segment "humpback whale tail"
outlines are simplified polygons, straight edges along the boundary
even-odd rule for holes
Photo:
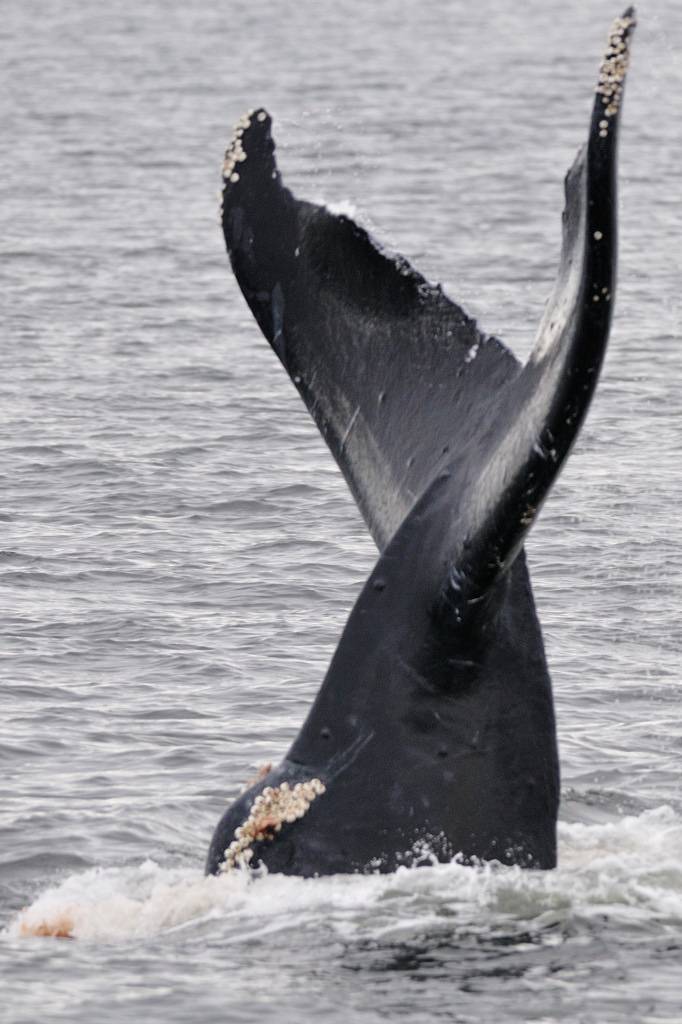
[[[335,791],[346,809],[356,797],[350,765],[359,758],[371,772],[378,756],[411,746],[421,790],[405,790],[389,812],[384,804],[374,812],[387,821],[380,841],[355,821],[356,842],[348,830],[344,856],[332,854],[322,840],[325,807],[333,807],[332,786],[309,813],[318,826],[304,859],[293,858],[286,869],[303,873],[366,863],[374,852],[385,866],[396,864],[390,849],[418,833],[395,824],[405,807],[448,840],[442,850],[552,866],[558,783],[550,684],[522,552],[524,539],[572,446],[594,392],[608,337],[615,288],[617,132],[635,13],[631,7],[613,24],[599,76],[587,140],[566,177],[562,248],[557,280],[529,359],[523,368],[502,342],[483,333],[464,311],[400,257],[386,252],[351,219],[297,198],[284,185],[275,160],[270,117],[262,108],[242,117],[225,157],[222,224],[233,271],[258,324],[288,372],[339,465],[382,555],[350,618],[320,694],[277,780],[305,765],[329,781],[342,763]],[[433,767],[415,734],[441,732],[440,749],[451,752],[454,729],[463,768],[456,777]],[[501,756],[513,762],[512,782],[494,798],[488,793],[499,781]],[[225,849],[226,824],[215,837],[208,868],[215,869]],[[424,794],[442,787],[445,811],[424,810]],[[395,787],[396,765],[383,778],[384,787]],[[456,801],[447,786],[460,788]]]
[[[283,185],[275,163],[270,116],[262,109],[242,118],[225,159],[222,222],[236,278],[262,330],[292,378],[346,478],[379,548],[383,549],[425,488],[456,452],[476,447],[479,472],[461,514],[461,544],[454,552],[443,600],[456,606],[483,592],[513,560],[577,433],[593,393],[606,344],[615,289],[616,219],[615,173],[618,117],[634,16],[631,7],[614,24],[600,72],[587,143],[567,175],[562,252],[556,286],[543,319],[531,357],[522,371],[509,351],[495,339],[484,335],[459,307],[417,273],[402,257],[387,254],[352,220],[296,198]]]

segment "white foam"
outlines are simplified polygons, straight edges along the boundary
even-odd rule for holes
[[[349,200],[341,200],[337,202],[327,203],[323,201],[320,204],[325,206],[329,212],[336,216],[344,216],[354,220],[358,220],[358,210],[355,204]]]
[[[235,939],[243,940],[251,925],[259,933],[297,927],[310,920],[330,924],[342,938],[398,938],[402,933],[454,927],[475,931],[514,921],[533,931],[559,920],[587,920],[604,914],[635,927],[663,920],[682,923],[682,820],[671,808],[664,807],[608,825],[560,824],[560,866],[556,871],[542,872],[490,864],[472,868],[454,862],[429,868],[401,869],[392,875],[344,876],[307,880],[277,875],[254,877],[241,871],[207,879],[198,869],[165,868],[149,860],[135,867],[95,869],[68,878],[43,893],[8,925],[9,936],[62,933],[94,942],[124,942],[166,934],[217,919],[237,924]]]

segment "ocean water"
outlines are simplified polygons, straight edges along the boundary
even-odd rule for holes
[[[263,104],[273,113],[280,168],[297,195],[343,207],[462,303],[481,325],[526,357],[552,283],[559,247],[563,176],[585,136],[595,76],[610,20],[621,10],[602,0],[568,8],[554,0],[361,4],[358,0],[279,2],[3,0],[0,100],[4,159],[0,187],[0,450],[0,705],[0,1021],[103,1022],[313,1020],[680,1024],[682,1020],[682,810],[680,437],[681,321],[682,9],[672,0],[641,2],[621,136],[621,254],[616,316],[603,376],[585,428],[527,546],[555,689],[563,783],[558,870],[546,873],[452,863],[369,878],[202,877],[207,844],[219,815],[263,762],[280,758],[297,732],[376,553],[340,474],[291,385],[254,324],[231,276],[218,224],[219,166],[233,123],[245,109]],[[60,928],[73,940],[25,935]]]

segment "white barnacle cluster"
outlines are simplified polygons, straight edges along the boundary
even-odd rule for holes
[[[609,303],[611,299],[611,294],[608,287],[605,286],[600,289],[596,284],[595,286],[595,290],[592,297],[593,303],[598,303],[602,301]]]
[[[314,778],[309,781],[298,783],[291,787],[286,781],[277,787],[265,787],[254,801],[248,817],[244,823],[235,830],[234,839],[226,849],[221,871],[226,872],[240,866],[247,866],[253,855],[252,844],[259,841],[272,840],[285,823],[292,823],[304,816],[315,799],[327,789],[320,779]]]
[[[628,30],[635,25],[635,18],[629,15],[615,19],[610,31],[608,45],[600,69],[599,80],[596,91],[601,95],[604,106],[604,117],[599,123],[599,135],[603,138],[608,137],[609,119],[618,113],[622,97],[624,82],[629,63]]]
[[[242,140],[245,132],[251,125],[251,119],[254,113],[250,111],[240,117],[234,127],[234,135],[226,151],[222,167],[223,181],[234,183],[239,181],[240,176],[237,167],[247,159],[247,154],[244,148]]]
[[[607,286],[600,287],[595,282],[592,297],[592,302],[597,303],[603,301],[608,303],[611,299],[611,292]]]

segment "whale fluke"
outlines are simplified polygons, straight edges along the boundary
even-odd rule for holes
[[[522,372],[506,387],[498,412],[499,426],[496,440],[490,451],[482,453],[480,476],[470,491],[452,558],[450,572],[441,596],[441,610],[453,612],[457,621],[466,614],[467,605],[480,599],[514,560],[578,433],[596,387],[608,339],[615,293],[617,238],[617,200],[616,177],[618,123],[623,87],[629,61],[629,42],[635,23],[632,7],[612,27],[607,52],[601,65],[587,144],[581,148],[565,179],[562,250],[555,287],[542,319],[531,355]]]
[[[275,161],[270,117],[262,108],[242,117],[224,162],[223,230],[234,273],[255,318],[294,382],[345,476],[381,554],[357,600],[318,696],[286,759],[228,809],[213,837],[207,868],[219,871],[227,848],[241,850],[245,820],[257,840],[249,853],[272,869],[306,875],[352,870],[392,870],[425,842],[437,857],[481,858],[546,868],[555,865],[559,777],[551,686],[523,551],[524,539],[576,438],[596,385],[609,333],[615,288],[617,130],[635,15],[631,7],[612,25],[586,141],[567,176],[562,249],[556,284],[525,367],[401,257],[386,252],[350,219],[294,197],[284,185]],[[313,786],[320,795],[270,833],[262,807],[287,805],[291,788]]]
[[[519,370],[517,361],[498,340],[484,336],[462,309],[415,271],[403,257],[384,252],[366,231],[347,217],[295,198],[283,184],[275,163],[270,116],[263,109],[244,116],[225,159],[222,222],[229,254],[237,280],[256,320],[294,382],[344,474],[379,549],[383,549],[440,466],[449,461],[449,453],[477,439],[486,426],[494,396]]]

